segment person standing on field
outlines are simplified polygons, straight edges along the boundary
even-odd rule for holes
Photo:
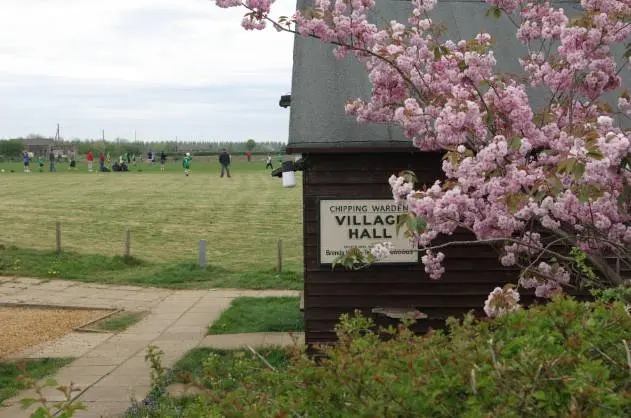
[[[161,151],[160,156],[160,167],[162,172],[165,171],[166,159],[166,155],[164,151]]]
[[[104,172],[105,170],[105,153],[102,151],[100,151],[99,156],[99,168],[100,172]]]
[[[24,171],[25,173],[29,173],[30,171],[30,156],[27,150],[23,152],[23,157]]]
[[[76,150],[75,152],[74,150],[70,152],[70,158],[69,171],[74,171],[76,168]]]
[[[88,167],[88,171],[92,173],[93,169],[94,156],[91,149],[90,149],[86,155],[86,158]]]
[[[224,177],[224,173],[226,173],[228,178],[230,178],[231,177],[229,167],[231,163],[231,157],[227,151],[226,149],[222,149],[218,159],[221,166],[221,172],[220,177],[222,178]]]
[[[264,168],[268,169],[269,168],[273,170],[272,159],[271,155],[269,153],[266,158],[266,167]]]
[[[190,155],[191,154],[187,152],[185,158],[184,156],[183,162],[182,164],[185,172],[185,176],[189,176],[190,172],[191,161],[192,159]]]
[[[52,172],[56,172],[55,161],[55,155],[52,149],[51,149],[49,153],[49,171]]]

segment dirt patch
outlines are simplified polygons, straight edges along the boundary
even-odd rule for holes
[[[8,307],[0,307],[0,359],[4,358],[40,343],[58,338],[70,332],[75,328],[104,315],[105,310],[55,309]]]

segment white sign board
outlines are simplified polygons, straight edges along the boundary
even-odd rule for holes
[[[404,233],[405,229],[401,228],[400,232],[397,236],[397,226],[398,216],[407,213],[407,205],[399,204],[390,199],[378,200],[326,200],[322,199],[320,203],[319,213],[320,231],[320,264],[331,264],[338,257],[345,254],[350,249],[355,247],[367,252],[377,243],[390,242],[394,245],[389,257],[378,262],[382,264],[395,263],[418,263],[418,253]]]

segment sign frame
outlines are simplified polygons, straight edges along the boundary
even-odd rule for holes
[[[360,201],[369,201],[390,200],[395,201],[391,196],[383,198],[375,197],[356,197],[358,196],[350,197],[328,196],[320,196],[316,198],[316,218],[318,227],[317,254],[317,261],[319,266],[332,266],[332,263],[323,262],[321,250],[322,250],[322,230],[321,207],[322,201],[333,200]],[[374,267],[387,267],[398,266],[402,267],[417,266],[421,261],[421,251],[417,251],[416,260],[407,262],[395,262],[381,261],[372,265]]]

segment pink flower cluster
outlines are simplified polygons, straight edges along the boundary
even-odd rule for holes
[[[441,252],[435,254],[431,251],[428,250],[424,256],[422,256],[422,262],[425,267],[425,271],[430,277],[432,279],[436,280],[441,278],[445,271],[444,267],[442,265],[445,255]]]
[[[378,243],[373,246],[370,250],[371,254],[378,260],[383,260],[389,257],[393,248],[393,244],[390,242],[384,242],[382,243]]]
[[[414,185],[410,183],[403,177],[399,177],[392,175],[389,179],[389,183],[392,190],[393,196],[396,201],[399,202],[406,200],[407,196],[414,190]]]
[[[562,286],[570,283],[570,273],[563,268],[557,265],[551,265],[545,262],[541,262],[535,270],[534,268],[519,279],[519,285],[526,289],[535,288],[535,296],[543,298],[549,298],[555,294],[562,292]]]
[[[484,311],[489,318],[496,318],[505,315],[510,312],[520,309],[519,301],[520,297],[519,293],[514,289],[510,288],[504,288],[496,287],[489,295],[484,305]]]

